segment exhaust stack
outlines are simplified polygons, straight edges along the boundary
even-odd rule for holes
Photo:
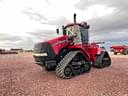
[[[74,13],[74,24],[76,24],[76,13]]]

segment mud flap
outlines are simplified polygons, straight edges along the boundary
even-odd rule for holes
[[[111,65],[111,59],[107,51],[102,51],[102,53],[100,55],[96,56],[96,62],[92,65],[95,67],[99,68],[103,68]]]

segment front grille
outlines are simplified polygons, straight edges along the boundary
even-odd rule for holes
[[[45,43],[39,43],[35,45],[34,49],[34,53],[47,53],[49,55],[46,57],[42,57],[44,56],[40,57],[34,57],[36,58],[44,60],[54,60],[56,56],[52,47],[48,42],[43,42]]]

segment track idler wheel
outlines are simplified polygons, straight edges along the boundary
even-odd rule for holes
[[[83,72],[86,73],[84,72],[89,72],[91,68],[91,66],[90,62],[85,62],[85,64],[83,64],[83,68],[84,68]]]
[[[73,74],[72,66],[68,66],[70,65],[66,66],[64,70],[64,74],[66,78],[71,78]]]

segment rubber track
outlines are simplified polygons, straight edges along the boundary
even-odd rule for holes
[[[69,51],[71,52],[67,53],[67,55],[65,55],[63,59],[59,62],[56,68],[56,72],[55,70],[57,76],[61,77],[62,78],[69,78],[64,75],[64,70],[65,68],[76,55],[76,54],[80,52],[81,51]]]
[[[110,64],[106,65],[103,65],[102,59],[104,58],[105,52],[104,50],[101,55],[97,56],[96,61],[96,65],[95,63],[94,67],[103,68],[109,66],[110,66],[111,63],[110,61]],[[108,54],[107,52],[108,56],[110,55]],[[111,57],[107,57],[109,58]],[[110,60],[111,60],[112,59],[110,59]]]

